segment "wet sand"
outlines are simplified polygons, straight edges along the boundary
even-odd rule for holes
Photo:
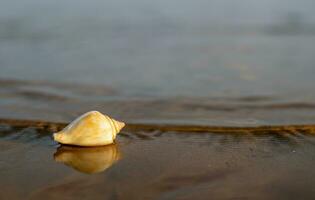
[[[54,2],[30,0],[25,3],[12,0],[2,0],[0,6],[0,199],[195,199],[315,199],[314,145],[315,101],[314,85],[315,41],[314,3],[308,0],[291,3],[286,0],[272,1],[218,1],[212,0],[180,1],[176,0],[158,1],[135,0],[82,1],[72,0]],[[59,145],[52,140],[52,134],[74,118],[90,110],[97,110],[127,123],[127,127],[118,136],[116,144],[97,148],[78,148]]]
[[[313,168],[315,155],[314,147],[315,137],[307,132],[277,132],[280,134],[257,134],[253,133],[231,134],[205,132],[201,133],[193,132],[177,132],[173,130],[156,130],[128,128],[118,135],[116,144],[104,147],[92,148],[83,148],[67,146],[61,146],[53,141],[51,136],[54,128],[50,127],[60,128],[64,125],[34,123],[28,126],[23,122],[15,121],[15,124],[2,121],[0,128],[0,173],[1,199],[75,199],[79,198],[100,199],[246,199],[314,199],[315,174]]]

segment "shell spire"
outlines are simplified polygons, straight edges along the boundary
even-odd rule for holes
[[[125,123],[115,120],[106,115],[104,115],[97,111],[91,111],[82,115],[76,119],[67,126],[61,131],[53,134],[54,140],[60,143],[65,144],[81,146],[100,146],[114,143],[116,136],[125,125]]]

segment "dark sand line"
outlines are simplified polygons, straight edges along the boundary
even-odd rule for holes
[[[157,124],[135,124],[127,124],[122,131],[132,132],[143,131],[152,132],[150,131],[173,132],[198,133],[205,133],[238,134],[299,134],[315,134],[315,125],[291,125],[267,126],[245,127],[238,127],[216,126],[208,126],[186,125]],[[35,120],[29,120],[7,119],[0,119],[0,124],[7,125],[11,126],[15,128],[25,128],[32,127],[38,129],[43,129],[51,131],[56,131],[60,130],[66,126],[66,123],[55,122],[51,122]]]

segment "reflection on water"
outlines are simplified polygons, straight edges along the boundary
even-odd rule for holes
[[[315,154],[314,148],[315,136],[306,133],[292,132],[259,134],[251,133],[234,135],[234,134],[189,133],[142,131],[125,131],[117,136],[117,145],[93,148],[83,148],[68,146],[58,146],[51,138],[52,133],[46,130],[39,131],[33,128],[19,129],[5,125],[0,125],[0,199],[17,199],[28,198],[33,200],[40,199],[80,199],[85,196],[91,199],[182,199],[202,199],[209,198],[226,200],[233,199],[268,199],[272,200],[285,199],[314,199],[315,173],[313,169]],[[117,161],[123,153],[123,158]]]
[[[66,146],[64,145],[59,147],[55,153],[54,156],[55,161],[60,162],[78,171],[89,174],[99,173],[107,169],[120,159],[121,156],[119,150],[118,146],[115,144],[111,144],[113,145],[109,145],[101,147],[82,147]]]
[[[314,64],[315,41],[314,0],[268,0],[264,1],[242,0],[227,1],[211,0],[166,0],[152,1],[142,0],[98,1],[73,0],[53,1],[31,0],[26,1],[2,0],[0,4],[0,117],[35,119],[66,122],[89,110],[98,110],[127,122],[211,125],[237,126],[283,124],[311,124],[315,123]],[[155,131],[127,131],[117,137],[120,149],[116,146],[86,149],[62,146],[56,152],[57,144],[52,140],[50,131],[45,130],[39,131],[33,128],[17,129],[0,124],[0,199],[81,199],[85,197],[92,199],[203,199],[208,198],[229,200],[234,199],[315,199],[314,187],[315,183],[315,140],[313,136],[289,130],[280,136],[265,134],[260,136],[251,134],[242,135],[204,134]],[[116,162],[123,153],[123,158]]]

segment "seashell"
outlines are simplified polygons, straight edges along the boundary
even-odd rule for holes
[[[54,155],[55,162],[60,162],[64,164],[73,168],[78,171],[89,174],[99,173],[107,169],[120,159],[120,153],[118,148],[116,144],[111,144],[111,145],[96,147],[85,147],[67,146],[63,146],[59,147]]]
[[[82,115],[76,119],[63,129],[62,131],[58,132],[53,135],[55,141],[64,144],[74,145],[81,146],[98,146],[112,144],[120,130],[125,126],[125,123],[117,121],[97,111],[91,111]]]

